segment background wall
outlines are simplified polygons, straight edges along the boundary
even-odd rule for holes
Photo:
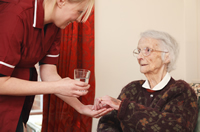
[[[145,76],[139,72],[139,66],[135,57],[133,56],[132,51],[137,47],[137,43],[139,39],[139,34],[144,31],[151,29],[168,32],[170,34],[176,39],[180,46],[180,51],[179,58],[177,62],[177,69],[169,73],[176,79],[182,79],[188,82],[200,82],[200,53],[196,52],[200,50],[200,0],[96,0],[95,3],[95,65],[96,87],[96,97],[107,95],[114,97],[118,96],[122,88],[128,83],[133,80],[141,79],[145,79]],[[93,125],[92,132],[95,132],[97,127],[98,119],[93,119]]]

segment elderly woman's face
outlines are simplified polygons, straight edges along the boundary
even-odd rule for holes
[[[152,52],[147,56],[145,56],[141,53],[143,52],[140,52],[137,58],[138,60],[138,62],[140,66],[140,72],[144,74],[156,74],[160,72],[160,71],[167,70],[163,68],[165,68],[164,63],[162,59],[162,52]],[[139,41],[138,45],[138,49],[141,50],[145,49],[143,48],[148,48],[156,50],[161,50],[158,44],[158,41],[156,39],[148,38],[141,38]]]

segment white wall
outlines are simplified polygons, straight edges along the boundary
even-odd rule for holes
[[[146,78],[139,71],[139,67],[136,58],[133,57],[132,51],[137,47],[137,43],[139,39],[139,34],[144,31],[151,29],[168,32],[170,34],[177,40],[181,48],[177,65],[177,69],[170,74],[176,79],[183,79],[189,82],[200,80],[200,53],[196,53],[200,48],[200,8],[200,0],[96,0],[95,3],[95,65],[96,87],[96,97],[107,95],[114,97],[117,97],[123,86],[133,80]],[[93,125],[92,132],[95,132],[97,127],[98,119],[93,119]]]
[[[187,76],[184,78],[190,82],[199,82],[200,74],[200,53],[197,52],[200,51],[200,0],[185,0],[185,8],[184,13],[185,19],[185,23],[184,30],[185,28],[184,34],[185,32],[184,40],[186,49],[185,52],[186,56],[185,60],[186,64],[186,71],[185,71]]]

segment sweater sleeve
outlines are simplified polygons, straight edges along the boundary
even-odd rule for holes
[[[117,116],[118,112],[117,110],[114,110],[100,118],[99,123],[98,121],[97,132],[123,132],[123,127],[121,127],[121,120],[119,120]],[[131,90],[133,85],[134,86],[136,85],[134,84],[132,82],[128,84],[122,89],[122,90],[119,96],[118,95],[118,99],[123,100],[121,101],[125,103],[123,104],[129,105],[125,102],[130,103],[126,101],[122,101],[127,98],[132,98],[132,97],[134,98],[135,96],[129,97],[131,96],[126,95],[127,91],[131,91],[132,95],[134,95],[138,93],[133,90]],[[122,112],[127,112],[125,111],[120,111],[124,114],[126,114]],[[121,102],[120,108],[123,108],[121,107],[122,103]],[[143,83],[142,81],[141,83]]]
[[[97,132],[122,132],[122,130],[120,126],[120,123],[117,117],[117,112],[118,111],[114,110],[112,111],[106,115],[100,118],[97,129]]]
[[[109,113],[100,118],[100,120],[99,120],[97,128],[97,132],[123,132],[121,125],[121,121],[119,120],[117,116],[118,112],[117,110],[114,110]],[[126,98],[125,92],[126,94],[127,87],[131,87],[132,85],[132,83],[129,83],[129,84],[125,86],[122,90],[121,94],[119,95],[118,99],[122,100]],[[125,105],[126,100],[124,103]]]
[[[146,106],[135,101],[131,101],[129,98],[125,98],[122,102],[120,108],[118,112],[118,118],[122,127],[123,131],[136,131],[155,132],[159,131],[170,132],[192,132],[195,126],[197,118],[198,113],[197,100],[196,94],[194,92],[188,85],[182,82],[175,85],[171,86],[171,88],[166,92],[162,95],[158,95],[159,99],[159,100],[152,101],[155,103],[154,107],[146,107]],[[124,93],[128,92],[129,91],[124,91]]]

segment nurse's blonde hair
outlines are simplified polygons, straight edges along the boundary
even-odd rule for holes
[[[84,22],[87,21],[87,20],[90,15],[94,5],[94,1],[96,0],[88,0],[87,8],[83,11],[77,20],[80,22]],[[67,1],[70,3],[80,3],[80,4],[85,1],[87,0],[62,0],[64,1],[62,2]],[[56,0],[52,0],[54,1],[54,6],[52,8],[52,12],[56,4]],[[51,0],[45,0],[44,2],[46,3],[47,2],[53,1]]]
[[[83,22],[87,21],[87,20],[90,15],[93,8],[94,2],[94,0],[88,0],[88,3],[87,7],[81,14],[77,20],[81,22]],[[70,2],[76,2],[81,3],[85,1],[86,0],[67,0]]]

